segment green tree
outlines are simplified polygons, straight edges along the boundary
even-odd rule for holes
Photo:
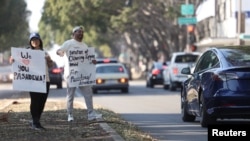
[[[1,42],[0,48],[0,52],[2,52],[8,50],[12,47],[19,47],[24,46],[28,44],[29,28],[27,18],[30,14],[30,13],[31,12],[26,10],[26,2],[23,0],[1,0],[0,3],[0,22],[1,20],[0,29],[0,44]]]
[[[104,45],[105,46],[111,42],[109,38],[108,33],[110,34],[111,29],[110,20],[111,16],[119,14],[119,9],[118,7],[122,8],[123,4],[122,2],[118,2],[114,0],[95,0],[81,1],[79,0],[73,1],[55,0],[53,1],[46,1],[44,7],[44,11],[42,15],[42,18],[39,24],[40,33],[44,40],[45,45],[49,46],[49,47],[55,43],[61,44],[67,39],[71,38],[71,32],[74,26],[81,25],[85,26],[85,35],[84,40],[88,45],[96,47]]]
[[[180,15],[180,5],[185,3],[185,0],[159,0],[155,1],[149,0],[133,0],[130,6],[125,6],[125,1],[109,0],[91,0],[85,1],[79,0],[71,1],[59,0],[49,1],[47,0],[45,4],[42,19],[39,25],[40,32],[45,40],[46,38],[45,44],[49,46],[55,43],[62,44],[65,40],[70,38],[73,26],[77,25],[81,25],[85,26],[85,41],[88,45],[100,48],[101,52],[105,52],[106,56],[110,51],[112,56],[117,57],[124,50],[129,50],[135,56],[133,60],[138,61],[140,56],[146,57],[149,62],[149,59],[157,60],[157,54],[162,53],[167,59],[171,54],[171,52],[184,50],[186,41],[185,35],[186,37],[185,27],[178,27],[177,19]]]

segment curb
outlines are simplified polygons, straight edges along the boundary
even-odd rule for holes
[[[126,141],[118,134],[117,133],[117,132],[106,123],[100,123],[100,125],[106,132],[110,133],[111,137],[115,140],[113,141]]]
[[[110,135],[114,140],[115,141],[125,141],[117,132],[106,123],[99,123],[100,125],[106,132],[110,134]],[[83,102],[75,101],[76,102],[84,107],[86,107],[84,102],[84,105]]]

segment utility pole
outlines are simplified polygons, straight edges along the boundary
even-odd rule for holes
[[[186,26],[186,38],[187,36],[186,45],[186,52],[190,52],[189,45],[189,33],[187,29],[187,24]],[[189,0],[186,0],[185,4],[186,2],[186,5],[189,4]]]
[[[242,31],[243,26],[242,28],[241,25],[242,27],[242,22],[245,22],[245,18],[243,21],[242,18],[243,18],[242,15],[242,0],[238,0],[238,6],[237,21],[237,29],[238,33],[237,40],[237,45],[242,45],[245,43],[243,42],[245,41],[241,40],[240,35]]]

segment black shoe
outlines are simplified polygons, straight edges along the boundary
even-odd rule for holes
[[[40,123],[32,123],[31,126],[32,129],[40,131],[42,130],[45,131],[46,130],[43,126],[42,127]]]
[[[38,124],[38,128],[42,130],[46,130],[39,122]]]

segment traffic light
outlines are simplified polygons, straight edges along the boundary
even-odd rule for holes
[[[197,46],[195,45],[196,41],[195,30],[195,26],[193,25],[187,25],[187,29],[188,35],[187,34],[188,42],[187,40],[189,47],[190,51],[194,52],[195,51],[197,50]]]
[[[195,29],[194,25],[187,25],[188,38],[188,42],[189,44],[193,44],[196,42],[195,31],[194,33]]]
[[[197,46],[195,45],[191,45],[189,46],[191,51],[194,52],[197,50]]]

